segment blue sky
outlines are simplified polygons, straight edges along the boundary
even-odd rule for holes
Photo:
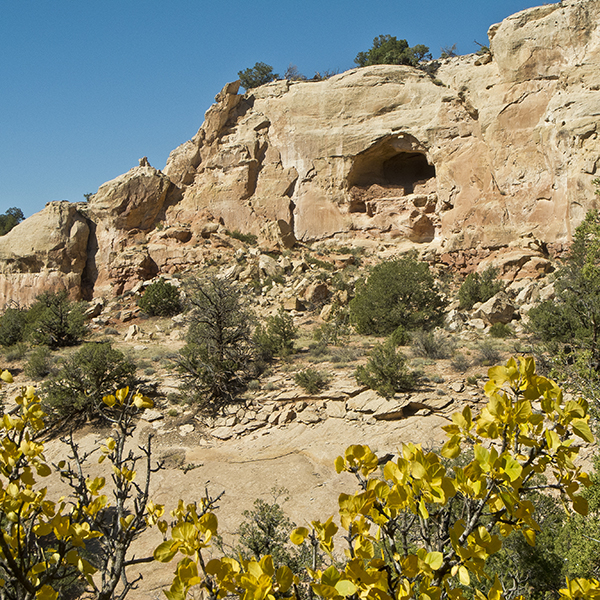
[[[132,168],[145,154],[154,167],[163,168],[170,151],[196,134],[204,114],[224,84],[237,78],[237,72],[262,60],[282,74],[291,62],[309,78],[317,71],[351,69],[357,52],[369,49],[376,35],[389,34],[413,44],[424,43],[437,58],[441,47],[456,45],[460,55],[478,50],[474,40],[487,45],[487,27],[511,14],[543,2],[523,0],[410,0],[305,0],[293,3],[280,0],[211,2],[200,0],[102,0],[98,2],[67,0],[23,0],[2,3],[0,22],[0,213],[13,206],[21,207],[27,217],[52,200],[82,201],[85,193],[94,192],[104,182]]]

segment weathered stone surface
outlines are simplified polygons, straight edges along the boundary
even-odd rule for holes
[[[515,307],[505,292],[499,292],[474,311],[473,316],[476,319],[482,319],[491,324],[498,323],[509,323],[515,315]]]
[[[345,402],[341,401],[328,401],[325,410],[327,416],[331,418],[344,418],[346,414],[346,406]]]
[[[598,2],[567,2],[522,11],[490,29],[491,53],[485,61],[474,55],[444,60],[436,76],[448,87],[437,86],[424,74],[408,67],[380,66],[352,70],[322,82],[277,82],[252,91],[231,111],[232,100],[225,93],[215,113],[227,113],[228,136],[207,145],[205,135],[200,150],[212,167],[198,170],[194,183],[184,191],[184,203],[204,207],[208,202],[218,216],[239,224],[245,219],[256,218],[265,205],[273,207],[286,220],[288,197],[292,202],[294,234],[300,240],[323,238],[349,229],[385,232],[419,243],[436,243],[450,249],[505,245],[532,231],[543,241],[567,240],[593,199],[591,180],[599,153],[595,93],[600,77],[598,69]],[[238,213],[230,215],[231,195],[238,197]],[[246,227],[259,233],[260,224],[247,221]],[[203,129],[214,129],[214,119],[208,117]],[[225,187],[232,193],[215,199]]]
[[[311,424],[319,422],[321,418],[316,410],[312,407],[305,409],[298,413],[297,418],[298,422],[307,424]]]
[[[305,300],[311,303],[318,303],[323,301],[327,298],[329,294],[329,290],[327,284],[317,281],[310,284],[306,290],[304,296]]]
[[[0,308],[12,300],[24,306],[29,305],[43,291],[67,290],[72,299],[81,298],[81,285],[83,272],[86,264],[89,227],[86,220],[78,210],[78,205],[63,201],[48,203],[44,209],[28,218],[5,235],[0,237]]]
[[[265,275],[269,277],[277,277],[283,275],[284,271],[283,267],[278,264],[276,260],[269,256],[264,254],[260,254],[258,262],[258,267],[261,272]]]
[[[103,184],[91,198],[84,210],[87,217],[93,224],[91,238],[88,250],[86,284],[96,293],[120,293],[131,288],[140,281],[153,278],[158,272],[159,268],[144,245],[147,233],[164,214],[163,209],[172,184],[164,174],[148,165],[136,167],[113,180]]]

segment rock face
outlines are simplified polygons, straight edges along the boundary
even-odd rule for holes
[[[435,252],[462,269],[472,269],[480,258],[507,247],[516,256],[536,244],[537,250],[527,254],[528,269],[535,275],[547,269],[541,249],[559,249],[569,243],[573,231],[594,203],[594,179],[600,154],[598,127],[600,120],[600,0],[569,0],[522,11],[489,28],[490,54],[458,57],[442,60],[434,78],[415,68],[384,65],[351,70],[321,82],[277,81],[240,96],[238,81],[224,86],[197,134],[172,152],[162,173],[141,160],[140,166],[101,187],[85,208],[77,208],[90,229],[85,271],[63,271],[70,258],[52,259],[43,267],[46,281],[65,280],[64,286],[74,290],[81,279],[81,294],[118,293],[159,272],[171,272],[203,260],[202,241],[224,230],[255,234],[264,242],[289,247],[297,240],[362,237]],[[16,233],[2,243],[1,274],[0,303],[21,294],[21,266],[27,274],[27,251],[16,245]],[[30,219],[19,230],[32,232]],[[62,228],[60,236],[70,239],[69,230]]]
[[[84,296],[101,295],[105,293],[119,294],[141,281],[154,277],[160,270],[147,249],[146,238],[148,233],[164,215],[164,210],[169,192],[174,187],[164,174],[148,165],[147,160],[141,159],[140,165],[113,180],[103,184],[82,211],[91,224],[91,233],[88,251],[88,267],[82,292]]]
[[[65,201],[48,203],[45,208],[18,225],[5,236],[0,237],[0,299],[5,300],[0,305],[12,300],[24,305],[30,304],[36,296],[45,291],[67,290],[72,298],[79,298],[83,273],[86,264],[89,229],[87,222],[77,210],[78,206]]]
[[[443,61],[435,80],[415,69],[399,66],[379,66],[352,70],[322,82],[277,81],[242,97],[234,95],[235,87],[225,87],[197,136],[173,152],[165,170],[183,189],[183,201],[169,210],[173,219],[191,220],[195,211],[206,211],[229,228],[261,233],[279,219],[291,226],[297,239],[312,240],[352,231],[433,244],[448,251],[481,246],[501,247],[531,234],[547,243],[565,243],[593,201],[593,179],[600,150],[597,134],[600,86],[598,21],[600,2],[578,1],[543,6],[516,14],[490,29],[491,61],[473,55]]]

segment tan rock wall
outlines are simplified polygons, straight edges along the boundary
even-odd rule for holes
[[[55,291],[67,290],[72,299],[80,298],[82,275],[86,264],[89,229],[86,219],[79,213],[75,204],[63,201],[48,203],[44,209],[25,220],[4,236],[0,237],[0,308],[13,301],[23,306],[31,304],[37,295],[47,290]]]

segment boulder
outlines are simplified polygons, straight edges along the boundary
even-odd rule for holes
[[[264,275],[273,278],[280,277],[284,274],[284,270],[282,266],[273,258],[265,254],[261,254],[258,259],[258,267],[260,272]]]
[[[328,285],[322,282],[316,281],[309,285],[304,294],[305,300],[310,303],[319,303],[327,299],[329,292]]]
[[[480,305],[478,309],[473,312],[473,319],[481,319],[490,324],[501,323],[509,323],[513,318],[515,314],[515,306],[505,292],[501,291],[484,303]]]
[[[5,235],[0,237],[0,308],[11,302],[15,302],[22,306],[30,305],[38,295],[45,291],[53,291],[66,290],[72,299],[80,299],[82,294],[82,281],[87,259],[87,251],[90,228],[87,220],[79,210],[80,206],[64,201],[48,203],[43,210],[26,219]]]

